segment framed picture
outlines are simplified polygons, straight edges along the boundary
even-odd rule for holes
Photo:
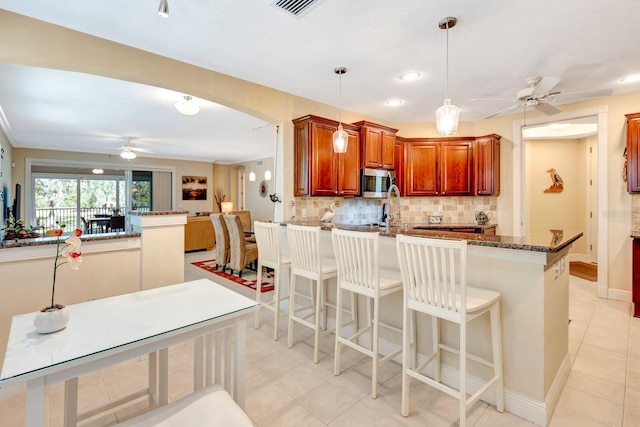
[[[182,176],[182,200],[207,200],[207,177],[189,176]]]

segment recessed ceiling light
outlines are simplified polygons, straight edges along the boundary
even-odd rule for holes
[[[625,78],[621,79],[621,82],[624,83],[631,83],[640,81],[640,74],[634,74],[632,75],[626,76]]]
[[[401,105],[405,101],[398,99],[392,99],[385,102],[386,107],[387,106],[393,107]]]
[[[408,72],[406,73],[401,75],[400,78],[401,80],[406,81],[412,81],[416,80],[421,76],[420,73],[416,72]]]
[[[571,125],[567,123],[553,123],[549,125],[548,126],[548,127],[555,130],[559,130],[568,128]]]

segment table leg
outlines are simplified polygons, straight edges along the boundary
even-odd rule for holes
[[[78,403],[78,377],[67,380],[65,384],[64,423],[64,427],[74,427],[77,425]]]
[[[158,389],[159,397],[159,405],[162,406],[168,404],[168,347],[159,351],[159,391]]]
[[[149,402],[149,407],[152,408],[160,405],[160,400],[158,394],[158,380],[157,373],[158,365],[157,352],[153,352],[148,354],[148,382],[149,394],[148,398]]]
[[[194,391],[201,389],[204,387],[203,371],[204,355],[203,356],[204,348],[204,337],[201,336],[194,339]]]
[[[234,363],[235,361],[234,378],[234,391],[236,403],[244,410],[245,398],[245,374],[246,352],[246,321],[243,319],[238,322],[235,329],[234,352],[235,356]]]
[[[45,391],[45,385],[43,376],[27,382],[26,403],[26,427],[40,427],[44,426],[44,413]]]

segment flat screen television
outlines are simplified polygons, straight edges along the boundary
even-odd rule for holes
[[[12,212],[13,216],[16,221],[22,219],[21,202],[21,197],[22,187],[20,183],[16,183],[15,188],[14,198],[12,208]]]

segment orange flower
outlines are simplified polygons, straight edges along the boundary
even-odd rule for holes
[[[46,231],[46,234],[50,236],[61,236],[63,232],[63,230],[61,229],[51,229]]]

